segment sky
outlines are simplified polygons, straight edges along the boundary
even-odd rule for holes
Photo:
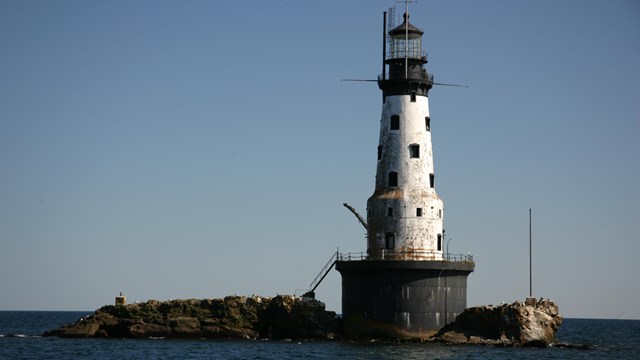
[[[373,79],[381,72],[382,12],[395,5],[398,25],[404,4],[389,0],[154,1],[0,0],[0,310],[92,310],[112,302],[121,290],[132,301],[253,295],[302,294],[333,253],[366,251],[365,230],[341,204],[347,202],[364,215],[367,198],[373,193],[382,95],[375,83],[339,81],[346,78]],[[427,68],[437,82],[464,84],[469,88],[435,86],[429,93],[437,192],[444,202],[446,238],[450,253],[472,253],[477,266],[468,279],[468,306],[525,300],[529,291],[529,212],[532,208],[533,296],[556,300],[564,317],[640,319],[638,269],[640,208],[640,2],[619,0],[423,0],[410,5],[411,23],[424,30],[423,47],[430,53]],[[315,292],[330,310],[341,312],[340,274],[334,269]]]

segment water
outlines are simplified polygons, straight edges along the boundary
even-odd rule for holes
[[[48,312],[0,311],[0,359],[130,359],[153,358],[192,359],[340,359],[396,359],[400,360],[429,359],[590,359],[614,358],[619,360],[640,358],[640,320],[565,319],[558,336],[561,341],[572,344],[588,344],[596,347],[591,350],[550,348],[543,349],[531,348],[498,348],[482,346],[457,346],[438,344],[389,344],[322,341],[316,342],[236,341],[204,340],[160,340],[104,339],[64,339],[38,336],[43,332],[77,320],[91,312]]]

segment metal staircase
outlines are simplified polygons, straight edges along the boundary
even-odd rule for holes
[[[311,297],[313,298],[315,293],[314,292],[319,285],[324,279],[330,271],[334,266],[338,259],[339,251],[336,251],[325,265],[319,273],[309,285],[309,291],[303,296]]]

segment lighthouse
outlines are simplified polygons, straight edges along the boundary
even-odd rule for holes
[[[342,275],[342,308],[345,332],[352,336],[375,337],[400,336],[423,337],[428,336],[450,322],[466,308],[467,277],[474,269],[475,264],[471,256],[446,254],[444,250],[444,205],[436,191],[436,176],[432,146],[432,123],[429,111],[428,93],[436,83],[425,68],[427,56],[422,47],[423,31],[409,22],[409,16],[407,11],[402,24],[389,30],[383,41],[383,71],[376,81],[383,94],[379,138],[376,154],[377,169],[374,192],[367,202],[367,253],[339,254],[335,267]],[[384,26],[386,32],[386,12]]]

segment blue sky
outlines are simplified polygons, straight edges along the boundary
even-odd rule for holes
[[[336,249],[355,252],[367,249],[363,228],[341,204],[346,201],[363,213],[374,186],[381,94],[375,83],[343,83],[342,78],[374,79],[380,71],[382,12],[395,5],[398,18],[404,6],[393,1],[31,1],[3,0],[0,9],[0,309],[89,310],[111,303],[118,292],[126,292],[129,301],[158,299],[301,293]],[[438,191],[446,210],[445,227],[451,253],[473,253],[477,270],[469,277],[468,306],[523,300],[528,294],[528,209],[533,208],[534,295],[555,299],[566,317],[639,318],[640,283],[637,278],[640,166],[640,2],[619,0],[423,1],[411,5],[411,21],[425,31],[423,45],[429,53],[428,69],[439,82],[467,84],[469,88],[436,87],[429,93]],[[334,270],[316,292],[329,309],[340,311],[340,275]]]

